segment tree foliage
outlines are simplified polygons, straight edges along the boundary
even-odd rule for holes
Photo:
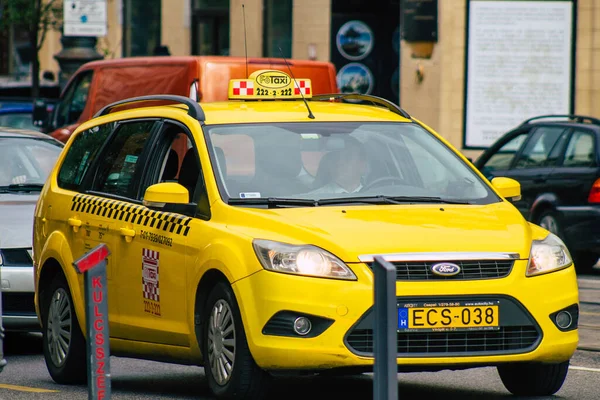
[[[63,17],[63,0],[0,0],[0,9],[2,14],[0,20],[0,29],[4,29],[11,25],[25,27],[31,33],[36,32],[36,42],[35,48],[38,52],[43,45],[47,32],[51,29],[57,30],[61,28]]]
[[[63,19],[63,0],[0,0],[0,30],[4,30],[12,26],[16,28],[24,29],[28,32],[29,44],[34,53],[32,56],[32,90],[33,96],[37,97],[39,90],[39,63],[38,52],[42,47],[46,37],[47,32],[51,29],[57,30],[61,28]]]

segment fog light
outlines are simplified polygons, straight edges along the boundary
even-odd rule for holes
[[[293,327],[294,331],[299,335],[303,336],[308,334],[310,331],[312,327],[312,325],[309,319],[305,317],[299,317],[295,319]]]
[[[570,327],[572,323],[573,320],[571,314],[567,311],[560,311],[560,312],[556,314],[555,320],[558,327],[562,329],[566,329]]]

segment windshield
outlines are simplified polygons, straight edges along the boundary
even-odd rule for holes
[[[267,198],[320,200],[327,199],[347,199],[392,197],[402,200],[445,202],[459,202],[483,204],[500,201],[490,188],[459,157],[428,131],[414,123],[335,122],[317,123],[301,123],[244,124],[205,126],[211,143],[217,179],[224,200],[232,204],[244,204],[243,199],[256,203],[256,199]]]
[[[0,187],[8,187],[12,185],[43,185],[51,171],[62,149],[62,145],[54,141],[34,138],[18,138],[11,137],[7,138],[0,138]]]
[[[8,113],[4,114],[0,114],[0,126],[12,127],[13,128],[30,129],[39,131],[39,128],[34,125],[31,113]]]

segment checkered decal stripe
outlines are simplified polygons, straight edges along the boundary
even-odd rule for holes
[[[159,252],[143,248],[142,251],[143,256],[143,260],[142,267],[148,269],[155,269],[156,277],[156,282],[147,281],[142,275],[143,297],[149,300],[160,301],[159,282],[158,278],[159,276]]]
[[[311,94],[310,87],[311,86],[307,86],[307,82],[308,81],[299,79],[298,81],[297,79],[297,85],[295,85],[295,87],[294,91],[295,95],[299,95],[302,90],[302,94],[307,95]]]
[[[187,236],[190,229],[189,224],[192,218],[172,213],[154,211],[144,206],[131,204],[121,201],[101,198],[93,196],[78,194],[72,200],[72,206],[70,210],[127,222],[152,228],[161,229],[166,232]]]
[[[236,95],[253,95],[253,82],[251,81],[234,81],[233,84],[233,94]]]

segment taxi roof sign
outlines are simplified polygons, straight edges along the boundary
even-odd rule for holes
[[[312,88],[310,79],[294,79],[284,72],[277,70],[259,70],[252,73],[248,79],[230,79],[228,95],[229,99],[252,99],[256,100],[265,99],[291,99],[312,98]]]

